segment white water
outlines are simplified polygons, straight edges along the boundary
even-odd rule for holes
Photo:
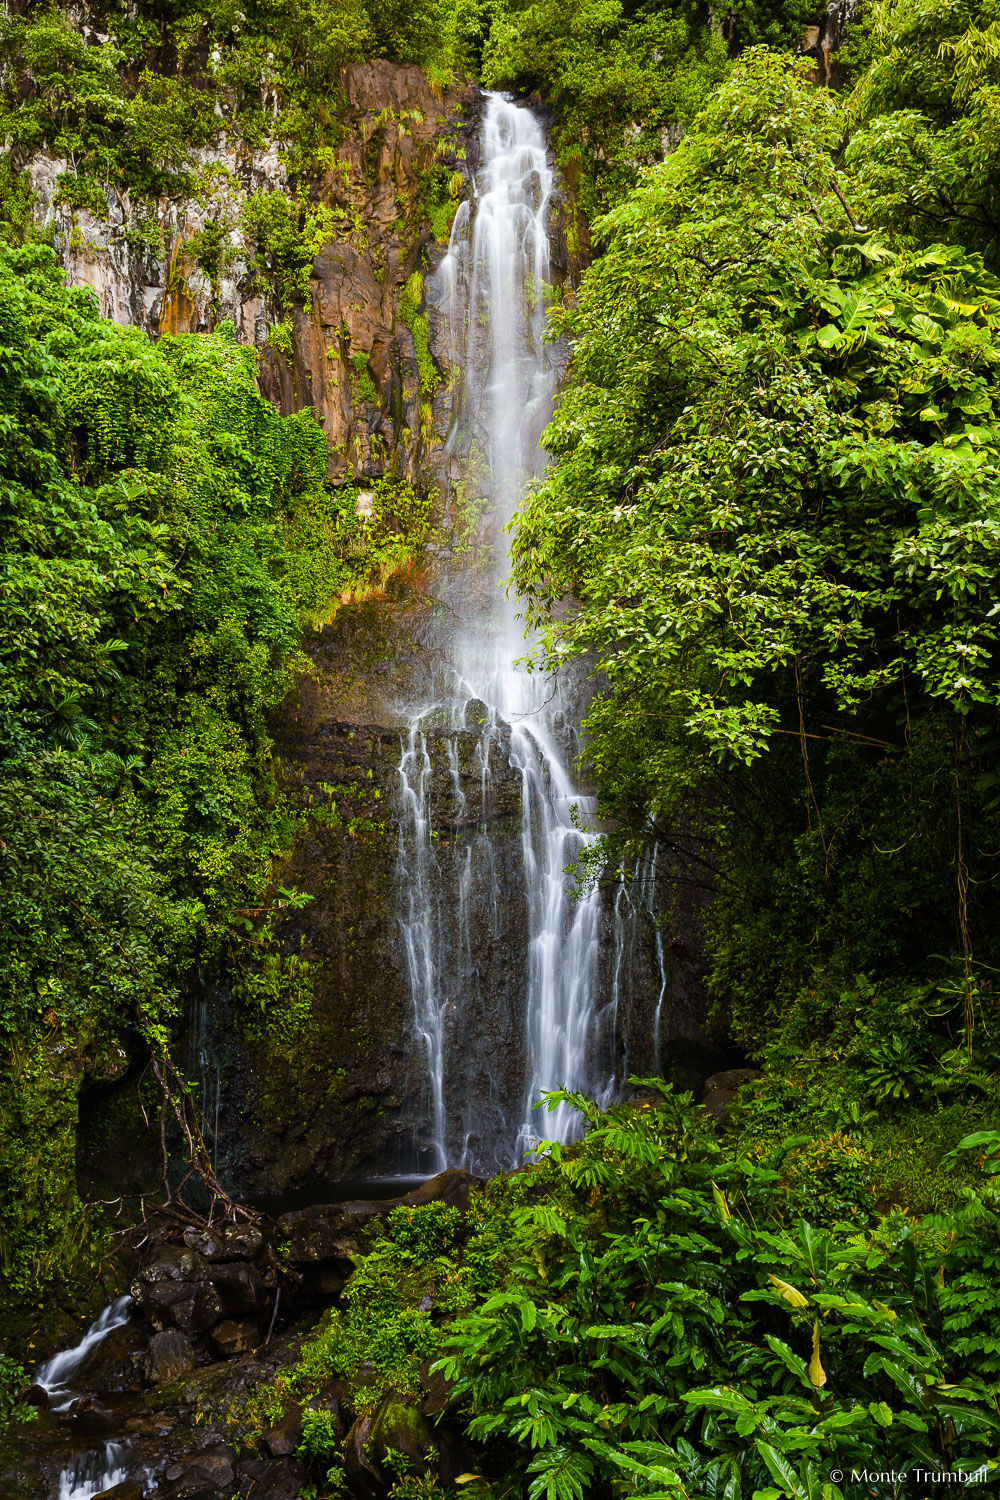
[[[35,1379],[48,1393],[52,1404],[57,1411],[67,1408],[74,1398],[73,1380],[97,1345],[114,1329],[128,1322],[132,1303],[132,1298],[126,1295],[117,1299],[102,1311],[98,1318],[91,1324],[78,1344],[57,1354],[38,1369]]]
[[[539,1137],[570,1140],[579,1130],[580,1115],[566,1104],[541,1118],[534,1108],[543,1092],[562,1086],[607,1094],[609,1079],[592,1077],[600,908],[596,890],[573,902],[567,868],[596,835],[585,831],[594,809],[573,783],[556,730],[564,709],[552,683],[515,665],[530,648],[507,590],[507,532],[527,482],[541,468],[539,437],[551,411],[556,376],[543,338],[550,256],[546,221],[554,182],[543,130],[531,111],[490,94],[483,127],[482,166],[474,202],[460,206],[438,278],[440,304],[447,315],[450,363],[457,373],[450,450],[459,431],[473,429],[486,458],[485,493],[493,545],[487,588],[463,596],[462,627],[453,646],[454,698],[414,710],[399,762],[401,923],[413,1002],[414,1026],[426,1070],[428,1116],[438,1165],[478,1159],[469,1141],[508,1134],[507,1159],[521,1159]],[[446,866],[432,830],[428,725],[444,712],[457,730],[482,726],[478,745],[484,814],[494,765],[509,725],[509,761],[520,772],[522,793],[521,848],[528,943],[522,986],[524,1075],[520,1100],[491,1099],[486,1110],[464,1109],[461,1140],[447,1136],[463,1059],[449,1056],[449,1023],[468,1001],[481,970],[470,937],[472,900],[478,899],[477,919],[489,918],[491,846],[485,816],[462,857]],[[457,736],[447,749],[454,798],[453,821],[476,822],[459,785]],[[458,1026],[463,1046],[476,1045]]]
[[[77,1456],[71,1463],[64,1468],[60,1476],[57,1500],[90,1500],[104,1491],[122,1482],[129,1477],[126,1456],[127,1443],[108,1441],[102,1451]]]

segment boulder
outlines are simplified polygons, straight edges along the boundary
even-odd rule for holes
[[[705,1095],[721,1090],[736,1090],[744,1084],[753,1082],[763,1076],[760,1070],[748,1068],[735,1068],[717,1072],[706,1080],[703,1091]]]
[[[227,1357],[250,1352],[259,1344],[261,1337],[259,1324],[255,1319],[225,1319],[214,1327],[211,1332],[212,1343],[219,1355]]]
[[[200,1230],[190,1225],[184,1232],[183,1238],[187,1247],[208,1260],[252,1260],[260,1251],[264,1242],[263,1234],[256,1225],[248,1224],[222,1225],[212,1230]]]
[[[207,1268],[203,1258],[188,1247],[168,1244],[158,1247],[142,1266],[130,1290],[134,1301],[142,1301],[144,1286],[159,1282],[173,1281],[184,1282],[198,1279],[204,1275]]]
[[[334,1260],[351,1261],[360,1249],[359,1231],[395,1206],[395,1200],[380,1201],[359,1201],[330,1205],[319,1204],[285,1214],[278,1222],[279,1231],[290,1241],[291,1257],[294,1262],[306,1264]]]
[[[422,1475],[432,1474],[443,1487],[450,1484],[470,1465],[460,1442],[443,1424],[432,1425],[412,1398],[389,1392],[374,1412],[360,1416],[349,1430],[345,1445],[345,1468],[350,1491],[361,1500],[385,1500],[396,1478],[383,1464],[390,1450],[405,1455],[415,1472]]]
[[[101,1492],[95,1496],[93,1500],[144,1500],[144,1491],[136,1480],[129,1479]]]
[[[212,1283],[205,1281],[189,1282],[157,1282],[144,1288],[142,1302],[144,1313],[156,1329],[176,1328],[192,1333],[205,1332],[222,1317],[224,1310],[222,1299]]]
[[[278,1459],[250,1458],[241,1461],[237,1470],[237,1495],[243,1500],[297,1500],[305,1482],[305,1471],[287,1456]]]
[[[214,1262],[208,1267],[207,1278],[218,1294],[223,1312],[230,1317],[258,1313],[269,1299],[263,1280],[254,1267],[244,1259],[228,1262]]]
[[[468,1209],[470,1189],[484,1185],[484,1179],[462,1169],[448,1169],[438,1174],[394,1203],[417,1208],[436,1201],[457,1208],[464,1213]]]
[[[49,1393],[45,1387],[33,1382],[19,1396],[19,1403],[37,1408],[46,1407],[49,1403]]]
[[[165,1500],[231,1500],[236,1481],[233,1450],[222,1444],[213,1444],[180,1463],[173,1464],[166,1470],[158,1494]]]
[[[275,1458],[291,1456],[301,1440],[303,1427],[302,1416],[303,1408],[297,1404],[293,1404],[277,1423],[263,1435],[263,1443],[268,1452]]]
[[[352,1268],[349,1262],[339,1261],[307,1265],[301,1275],[300,1289],[306,1296],[327,1299],[338,1297],[350,1276]]]
[[[705,1082],[702,1106],[720,1121],[728,1120],[730,1107],[736,1101],[739,1088],[743,1085],[754,1081],[762,1076],[760,1070],[746,1069],[729,1069],[714,1074]]]
[[[466,1212],[471,1188],[482,1185],[483,1179],[461,1169],[447,1169],[402,1197],[383,1200],[360,1200],[336,1204],[320,1204],[287,1213],[278,1222],[279,1232],[291,1242],[291,1257],[294,1262],[302,1264],[336,1261],[351,1262],[362,1248],[363,1231],[376,1220],[396,1207],[418,1207],[437,1201]]]
[[[453,1382],[449,1381],[440,1370],[432,1370],[433,1360],[427,1360],[422,1363],[418,1371],[418,1378],[423,1397],[419,1408],[426,1417],[437,1417],[449,1410],[453,1406],[452,1396]]]
[[[150,1341],[146,1357],[146,1373],[148,1381],[157,1385],[166,1385],[178,1380],[195,1368],[195,1358],[193,1348],[187,1336],[177,1329],[170,1329],[154,1334]]]

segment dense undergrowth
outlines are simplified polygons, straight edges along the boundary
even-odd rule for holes
[[[279,145],[290,189],[243,206],[241,254],[287,312],[326,235],[355,232],[314,191],[339,139],[338,68],[378,55],[540,92],[554,106],[560,156],[606,250],[554,316],[576,345],[571,380],[548,437],[554,468],[529,500],[515,536],[515,565],[552,664],[596,651],[610,685],[590,714],[587,754],[613,834],[596,857],[617,867],[657,838],[681,877],[712,889],[704,915],[715,1026],[764,1069],[725,1134],[672,1094],[599,1118],[583,1142],[483,1191],[465,1218],[439,1206],[395,1212],[301,1358],[243,1417],[266,1427],[292,1398],[308,1403],[302,1445],[320,1495],[343,1488],[340,1438],[321,1391],[346,1380],[357,1413],[426,1391],[431,1362],[452,1382],[449,1420],[470,1442],[463,1493],[579,1500],[608,1495],[838,1498],[852,1470],[975,1470],[997,1452],[998,901],[996,896],[1000,434],[998,23],[989,4],[873,3],[849,38],[850,90],[834,97],[788,55],[807,14],[758,1],[735,8],[719,34],[701,7],[589,3],[294,6],[107,8],[109,47],[89,47],[56,10],[2,20],[5,251],[0,262],[0,670],[0,979],[3,1283],[22,1298],[85,1260],[92,1225],[75,1198],[73,1152],[78,1084],[167,1050],[193,965],[244,976],[245,998],[282,1025],[309,987],[300,965],[290,990],[254,938],[254,920],[298,897],[270,883],[297,822],[275,786],[266,721],[299,669],[299,628],[403,558],[425,517],[413,492],[387,481],[364,525],[351,487],[330,489],[322,436],[308,412],[283,420],[256,393],[252,356],[226,332],[149,342],[99,319],[88,292],[66,292],[51,251],[35,243],[22,164],[41,148],[67,159],[63,201],[101,213],[105,187],[126,188],[137,206],[209,192],[199,151]],[[232,247],[219,227],[194,247],[206,274],[220,276]],[[437,1492],[428,1475],[399,1473],[399,1499]],[[400,307],[418,335],[420,276],[413,273]],[[419,324],[424,406],[437,377]],[[438,233],[446,232],[451,190],[434,181]],[[936,1478],[900,1492],[957,1493],[963,1485]]]
[[[205,979],[227,972],[255,1010],[283,1002],[279,975],[260,983],[267,913],[298,898],[272,883],[272,872],[298,825],[275,780],[267,720],[307,662],[297,649],[302,628],[407,560],[416,534],[399,523],[420,511],[405,485],[380,485],[369,521],[357,519],[355,489],[330,486],[325,440],[310,411],[282,419],[257,391],[254,355],[226,331],[150,342],[142,333],[101,320],[89,289],[68,291],[52,250],[32,245],[0,253],[0,523],[3,545],[0,606],[0,1020],[6,1056],[0,1079],[2,1159],[0,1269],[6,1292],[20,1297],[85,1264],[89,1224],[74,1190],[76,1105],[81,1078],[113,1077],[132,1059],[165,1053],[198,963]]]
[[[437,1431],[423,1420],[425,1449],[446,1450],[461,1430],[468,1467],[455,1489],[436,1484],[434,1451],[428,1464],[387,1453],[392,1496],[530,1496],[534,1500],[581,1500],[590,1495],[840,1498],[856,1489],[852,1471],[909,1475],[871,1492],[961,1494],[963,1471],[985,1482],[996,1473],[998,1343],[995,1277],[1000,1132],[962,1132],[950,1152],[948,1206],[884,1205],[867,1124],[840,1117],[844,1128],[822,1140],[803,1135],[762,1143],[758,1101],[746,1101],[731,1131],[719,1135],[710,1117],[656,1082],[640,1103],[601,1114],[577,1096],[590,1128],[582,1145],[553,1148],[538,1166],[487,1185],[464,1216],[440,1204],[392,1211],[335,1309],[306,1342],[300,1362],[237,1415],[264,1430],[296,1399],[305,1409],[300,1453],[316,1473],[315,1495],[337,1495],[344,1489],[343,1458],[328,1392],[347,1381],[354,1413],[380,1411],[383,1427],[409,1437],[405,1403],[431,1392],[439,1413]]]

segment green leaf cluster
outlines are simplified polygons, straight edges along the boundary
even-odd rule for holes
[[[608,248],[586,275],[576,307],[556,310],[555,325],[575,339],[572,380],[546,436],[554,468],[523,506],[514,537],[515,580],[530,598],[550,666],[593,652],[611,684],[588,717],[588,753],[607,809],[627,828],[673,838],[682,809],[700,843],[700,871],[682,854],[688,877],[716,887],[709,919],[715,990],[741,1041],[760,1047],[775,1016],[807,985],[849,983],[853,973],[917,973],[934,953],[965,954],[966,1032],[972,1025],[971,953],[989,960],[994,904],[990,860],[997,805],[991,759],[1000,705],[997,672],[1000,285],[978,253],[955,244],[912,245],[864,222],[865,174],[841,152],[849,124],[843,102],[812,84],[805,66],[761,51],[745,54],[673,154],[597,226]]]

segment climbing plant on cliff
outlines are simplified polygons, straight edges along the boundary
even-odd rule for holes
[[[67,1266],[88,1230],[75,1199],[74,1127],[80,1081],[107,1076],[166,1048],[192,960],[217,970],[248,907],[264,913],[288,894],[268,894],[272,868],[294,825],[273,776],[267,720],[293,681],[300,618],[320,618],[380,564],[380,533],[359,534],[353,495],[330,489],[324,436],[308,411],[283,420],[256,390],[253,351],[238,346],[227,331],[150,343],[143,334],[101,320],[90,290],[67,291],[52,251],[33,245],[0,253],[0,971],[2,1218],[0,1269],[7,1286],[19,1291]],[[387,531],[385,544],[395,557],[399,539]]]

